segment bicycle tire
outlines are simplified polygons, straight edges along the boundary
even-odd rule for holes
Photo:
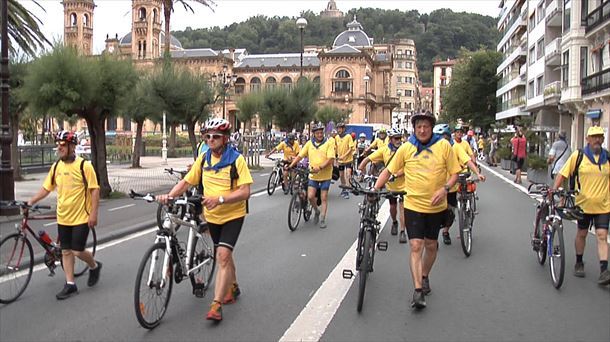
[[[288,226],[291,231],[295,231],[297,228],[300,221],[301,214],[303,210],[303,206],[298,192],[292,195],[289,205],[288,216]]]
[[[273,170],[270,175],[268,181],[267,188],[267,192],[269,196],[273,195],[274,192],[276,187],[278,175],[276,170]]]
[[[549,256],[549,268],[554,287],[558,289],[561,287],[564,279],[565,267],[565,250],[563,232],[563,226],[557,226],[552,232],[550,236],[549,242],[550,248],[552,255]]]
[[[313,209],[311,205],[311,204],[307,198],[307,194],[305,192],[303,195],[305,199],[304,201],[302,214],[303,216],[304,221],[307,222],[310,220]]]
[[[190,260],[190,264],[192,268],[208,260],[212,260],[205,265],[199,268],[194,272],[189,273],[189,277],[193,286],[203,286],[203,290],[208,290],[214,274],[216,262],[215,255],[214,244],[211,237],[207,231],[201,234],[204,239],[208,240],[203,242],[201,237],[195,236],[193,240],[192,252]]]
[[[86,246],[86,248],[94,257],[96,252],[97,246],[97,237],[95,229],[90,229],[88,236]],[[74,277],[79,277],[83,275],[90,267],[82,260],[75,256],[74,261],[75,259],[74,266]],[[60,262],[63,270],[63,258],[60,257]]]
[[[546,246],[546,238],[543,234],[543,229],[545,222],[545,214],[539,211],[538,215],[535,229],[534,233],[534,237],[540,241],[540,246],[538,247],[538,251],[536,251],[537,260],[540,265],[544,265],[546,258],[547,253]]]
[[[469,218],[467,212],[466,214],[466,209],[463,208],[463,201],[459,201],[458,204],[459,227],[460,239],[461,246],[464,254],[468,258],[471,254],[472,241],[471,238],[471,228],[468,227],[468,222]]]
[[[33,272],[34,260],[33,251],[31,243],[27,237],[19,233],[14,233],[5,237],[0,243],[0,276],[3,280],[0,284],[0,304],[8,304],[13,302],[21,296],[29,284]],[[17,252],[21,255],[17,265],[10,263],[16,261],[14,258]],[[23,283],[16,282],[19,278],[23,278]],[[19,274],[22,269],[25,274]],[[15,278],[11,279],[14,274]],[[11,291],[12,288],[16,291]]]
[[[168,212],[164,209],[168,206],[162,205],[164,204],[159,203],[157,210],[156,217],[157,221],[157,225],[159,229],[164,229],[165,214]],[[167,208],[171,210],[171,214],[178,215],[182,219],[184,218],[185,212],[183,207],[181,206],[172,206],[171,208]],[[182,226],[179,224],[174,224],[175,226],[175,231],[179,231],[177,230]]]
[[[147,329],[152,329],[159,325],[160,322],[167,310],[173,286],[173,263],[170,251],[166,252],[166,247],[165,243],[156,243],[148,249],[144,255],[138,268],[135,285],[134,296],[134,307],[137,319],[140,325]],[[161,308],[161,312],[155,314],[152,318],[148,317],[148,302],[144,303],[140,298],[141,290],[153,290],[148,297],[153,300],[163,294],[167,290],[167,298],[160,298],[159,305],[150,305],[151,309]],[[149,259],[154,259],[155,263],[153,273],[151,277],[152,284],[147,284],[150,271],[147,267]],[[168,269],[165,275],[163,269],[163,256],[170,258],[168,265]],[[162,288],[160,282],[164,276],[166,281]],[[144,273],[148,269],[149,272]],[[144,279],[144,284],[141,283]]]
[[[358,300],[357,307],[357,311],[361,313],[363,305],[366,287],[366,283],[369,271],[373,267],[370,264],[372,260],[372,254],[375,247],[372,240],[372,232],[369,230],[365,230],[363,247],[363,251],[361,265],[360,270],[358,274],[359,280]]]

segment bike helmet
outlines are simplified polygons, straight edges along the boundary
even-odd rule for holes
[[[343,127],[344,128],[346,127],[345,123],[341,122],[337,124],[336,127],[337,128]]]
[[[447,134],[445,135],[451,135],[451,130],[448,124],[436,124],[433,129],[433,133],[441,135]]]
[[[359,138],[366,138],[367,137],[365,133],[360,133],[359,136]]]
[[[472,130],[468,130],[467,135],[471,137],[474,136],[474,131]]]
[[[351,135],[352,139],[356,139],[356,134],[357,133],[353,132],[349,135]]]
[[[385,128],[381,128],[378,130],[378,134],[387,134],[387,132]]]
[[[291,133],[287,135],[287,140],[295,140],[295,135]]]
[[[216,130],[228,135],[229,134],[230,134],[231,129],[231,125],[227,120],[218,118],[211,118],[213,119],[208,119],[205,124],[205,131],[212,130]]]
[[[402,137],[402,133],[397,129],[395,128],[391,128],[388,132],[388,136],[392,138],[393,137]]]
[[[427,111],[428,112],[423,112],[414,114],[411,118],[411,122],[413,127],[415,127],[416,121],[423,119],[426,119],[430,121],[431,125],[433,125],[434,126],[436,122],[436,118],[431,112]]]
[[[556,211],[558,215],[564,219],[571,220],[582,220],[584,217],[584,213],[582,209],[578,206],[566,206],[564,207],[556,207]]]
[[[78,139],[76,133],[70,131],[64,130],[62,130],[57,133],[55,137],[55,142],[62,141],[72,144],[77,145],[78,143]]]
[[[321,123],[317,123],[315,124],[314,124],[311,130],[313,132],[320,130],[324,130],[325,128],[323,124]]]

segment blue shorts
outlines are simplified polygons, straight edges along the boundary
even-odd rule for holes
[[[329,190],[331,184],[331,180],[322,181],[318,181],[312,180],[310,179],[308,183],[308,187],[312,187],[316,189],[317,190]]]

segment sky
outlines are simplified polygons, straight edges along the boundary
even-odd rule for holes
[[[213,0],[216,4],[213,11],[195,2],[190,2],[191,7],[195,10],[194,14],[183,9],[182,5],[177,4],[174,13],[171,18],[171,30],[183,30],[187,27],[195,28],[205,28],[217,26],[224,27],[236,22],[241,22],[254,15],[297,17],[303,11],[310,10],[317,14],[326,8],[328,0]],[[472,12],[495,17],[499,14],[499,0],[355,0],[349,1],[335,0],[340,11],[346,12],[352,8],[369,7],[385,9],[398,9],[402,11],[417,10],[421,13],[427,13],[442,8],[449,8],[456,12]],[[93,21],[94,27],[94,54],[100,53],[104,48],[104,41],[107,34],[111,36],[118,34],[120,38],[131,30],[131,0],[95,0],[96,7],[94,11]],[[43,31],[50,41],[59,40],[63,37],[63,7],[60,0],[37,0],[44,10],[40,9],[31,0],[19,0],[43,22]]]

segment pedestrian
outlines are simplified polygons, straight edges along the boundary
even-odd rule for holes
[[[551,179],[555,179],[556,176],[561,170],[570,156],[572,152],[570,147],[566,140],[566,131],[559,131],[557,139],[552,145],[548,155],[547,164],[551,166]],[[563,188],[567,188],[567,184],[563,184]]]
[[[62,255],[62,261],[66,282],[63,288],[55,297],[60,301],[78,293],[78,289],[74,277],[74,270],[75,256],[84,261],[89,267],[89,277],[87,283],[90,287],[96,285],[99,279],[102,263],[95,260],[91,252],[85,250],[87,238],[90,232],[97,225],[99,201],[99,187],[95,171],[91,163],[75,155],[75,150],[78,143],[77,135],[73,132],[64,130],[57,133],[55,137],[59,159],[51,168],[39,192],[28,201],[28,205],[33,205],[48,196],[51,191],[56,190],[57,194],[57,222],[58,234]]]
[[[562,184],[564,180],[570,177],[574,177],[573,183],[578,191],[575,203],[581,210],[571,211],[577,213],[577,232],[575,240],[576,262],[573,274],[577,277],[585,277],[583,257],[588,230],[593,224],[597,240],[597,248],[600,267],[599,285],[610,285],[610,273],[608,269],[608,230],[610,218],[610,164],[608,151],[601,146],[604,141],[604,131],[601,127],[593,126],[588,129],[587,136],[587,145],[582,149],[572,153],[556,177],[553,188],[558,189]]]
[[[526,149],[527,145],[527,142],[522,130],[518,129],[516,136],[511,139],[512,149],[512,159],[514,163],[515,167],[515,176],[514,183],[520,184],[522,183],[521,174],[522,168],[524,164],[527,153]]]
[[[411,305],[419,310],[426,307],[425,295],[431,292],[429,277],[430,272],[436,258],[438,247],[438,235],[442,225],[446,222],[447,212],[447,195],[452,186],[456,183],[460,166],[449,142],[432,131],[436,120],[435,116],[430,112],[414,114],[411,119],[414,130],[414,135],[396,151],[393,158],[381,173],[375,185],[376,190],[382,189],[392,174],[397,174],[403,170],[405,177],[405,185],[404,210],[407,234],[409,240],[411,276],[415,288]]]
[[[493,167],[497,166],[497,157],[496,155],[498,147],[498,141],[497,136],[496,134],[492,134],[488,140],[488,145],[490,146],[489,155],[488,157],[489,165]]]
[[[344,123],[337,123],[337,135],[335,136],[337,160],[340,176],[341,185],[346,186],[351,178],[353,170],[353,160],[356,147],[351,135],[345,132],[346,127]],[[349,191],[342,189],[341,196],[345,199],[349,199]]]
[[[247,210],[247,201],[250,195],[250,187],[253,181],[245,159],[230,143],[231,126],[229,122],[223,119],[209,119],[205,125],[206,133],[205,137],[209,146],[208,152],[199,156],[189,172],[168,194],[156,196],[159,202],[166,204],[169,198],[177,198],[190,187],[203,183],[203,199],[204,215],[209,227],[209,231],[215,247],[218,270],[215,282],[214,297],[205,319],[220,322],[222,318],[222,306],[236,301],[241,292],[236,276],[236,268],[233,256],[233,252],[242,229]]]

